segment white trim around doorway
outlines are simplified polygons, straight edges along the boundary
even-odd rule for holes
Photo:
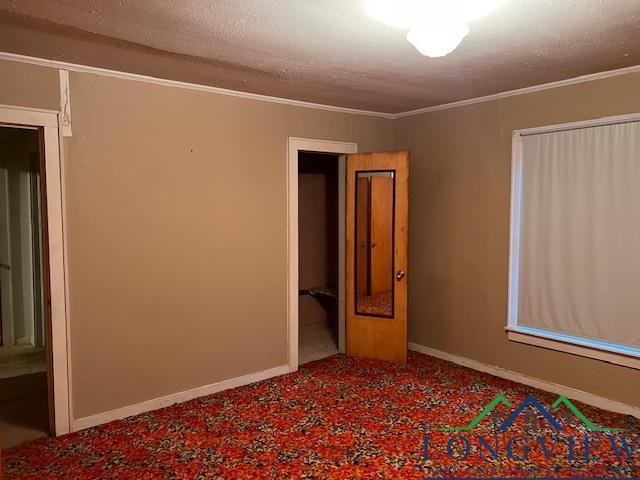
[[[309,139],[289,137],[287,152],[287,223],[288,235],[287,248],[288,270],[287,280],[288,284],[287,320],[288,330],[288,358],[289,372],[298,371],[298,270],[299,266],[298,247],[298,153],[301,151],[342,154],[357,153],[358,147],[357,143]],[[344,352],[345,319],[344,310],[344,247],[345,175],[345,157],[340,157],[339,168],[338,199],[339,225],[339,261],[338,297],[339,301],[339,323],[338,327],[339,351]]]
[[[59,120],[57,111],[45,110],[16,106],[0,105],[0,124],[18,128],[35,128],[42,129],[44,142],[46,194],[51,305],[51,371],[53,375],[53,408],[53,434],[58,435],[70,433],[70,387],[68,333],[68,312],[65,257],[65,230],[63,203],[63,184],[59,134]]]

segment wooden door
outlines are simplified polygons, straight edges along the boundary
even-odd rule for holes
[[[376,359],[405,364],[407,357],[407,274],[409,151],[352,154],[347,156],[346,229],[346,289],[346,337],[347,355],[357,357]]]

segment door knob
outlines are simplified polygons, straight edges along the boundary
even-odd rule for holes
[[[406,274],[405,271],[401,270],[399,270],[396,275],[396,279],[399,281],[403,279],[404,278]]]

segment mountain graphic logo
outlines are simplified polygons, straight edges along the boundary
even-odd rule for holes
[[[528,395],[498,427],[498,432],[503,432],[529,407],[535,409],[549,424],[555,431],[561,431],[562,427],[553,415],[532,395]],[[605,427],[597,425],[592,422],[568,399],[564,396],[560,396],[551,404],[551,410],[555,410],[561,405],[566,406],[573,414],[578,419],[591,431],[609,432],[614,431],[622,431],[625,429],[613,427]],[[438,430],[445,431],[469,431],[474,428],[500,404],[505,405],[508,409],[513,406],[502,393],[493,399],[473,420],[466,425],[462,426],[448,427],[442,427]]]

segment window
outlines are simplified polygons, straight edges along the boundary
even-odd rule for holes
[[[509,310],[508,337],[513,340],[600,359],[640,369],[640,115],[604,119],[514,132],[513,143],[512,198]]]

